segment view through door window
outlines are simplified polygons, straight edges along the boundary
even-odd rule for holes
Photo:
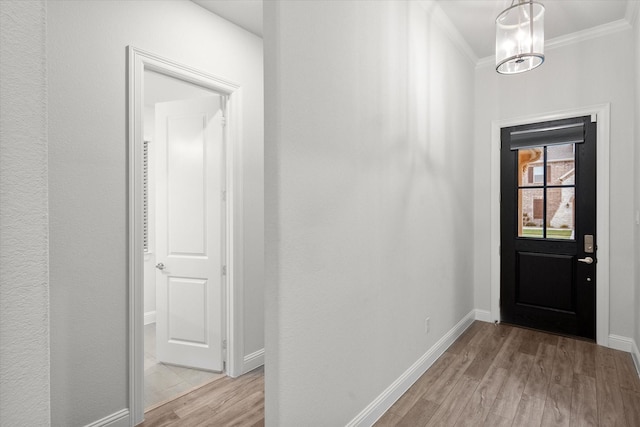
[[[518,149],[519,172],[517,176],[518,194],[518,237],[529,238],[564,239],[575,240],[575,144],[563,144],[557,145]]]

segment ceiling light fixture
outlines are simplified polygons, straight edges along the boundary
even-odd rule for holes
[[[545,8],[541,3],[524,0],[512,0],[511,6],[503,11],[496,19],[496,71],[501,74],[514,74],[529,71],[544,63],[544,16]]]

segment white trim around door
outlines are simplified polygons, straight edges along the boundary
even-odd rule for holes
[[[597,120],[597,253],[598,265],[596,275],[597,288],[596,293],[596,340],[598,344],[609,347],[609,263],[610,259],[609,250],[609,214],[610,146],[610,103],[587,107],[492,121],[491,138],[491,225],[490,267],[491,283],[491,321],[500,321],[500,255],[499,251],[500,239],[500,128],[582,116],[591,115],[593,120]]]
[[[242,92],[240,85],[134,47],[130,45],[127,49],[128,61],[128,193],[129,326],[129,403],[131,426],[139,424],[144,419],[144,361],[143,238],[142,234],[143,218],[143,109],[144,71],[149,70],[212,90],[228,97],[226,112],[227,122],[225,140],[227,145],[225,157],[226,171],[226,231],[225,254],[226,276],[223,293],[225,313],[223,326],[227,341],[226,374],[233,377],[241,375],[244,363],[243,326],[243,210],[241,110]]]

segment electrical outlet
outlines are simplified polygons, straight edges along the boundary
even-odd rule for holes
[[[430,317],[427,317],[425,320],[425,333],[427,333],[427,335],[430,331]]]

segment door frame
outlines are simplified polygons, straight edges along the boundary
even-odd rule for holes
[[[128,357],[129,405],[132,415],[131,426],[138,424],[144,420],[144,322],[143,274],[144,266],[142,233],[143,215],[142,197],[143,187],[143,99],[144,71],[149,70],[212,90],[228,97],[226,106],[225,149],[226,200],[225,209],[225,239],[226,275],[223,280],[223,333],[226,340],[226,374],[234,378],[242,373],[244,340],[242,316],[243,302],[243,205],[241,112],[242,108],[242,89],[239,84],[137,48],[133,46],[127,46],[128,89],[128,106],[128,265],[129,300]]]
[[[490,241],[491,321],[500,321],[500,166],[501,128],[590,115],[593,121],[597,119],[597,139],[596,144],[597,178],[596,189],[597,193],[596,222],[598,248],[597,253],[598,266],[596,272],[596,340],[597,344],[609,347],[609,276],[610,255],[609,248],[610,233],[609,204],[610,194],[609,190],[610,172],[610,103],[592,106],[530,115],[492,121],[491,132],[491,208]]]

